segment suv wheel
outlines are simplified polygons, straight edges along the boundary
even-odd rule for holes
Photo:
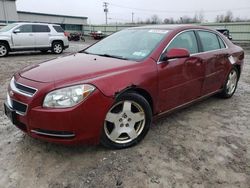
[[[52,52],[56,54],[61,54],[63,51],[63,46],[61,42],[53,42],[52,47]]]
[[[9,51],[9,50],[8,46],[4,43],[0,43],[0,57],[4,57],[8,55]]]

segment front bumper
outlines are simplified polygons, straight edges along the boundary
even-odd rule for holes
[[[43,100],[47,92],[39,88],[37,94],[33,97],[27,97],[13,91],[9,88],[8,95],[12,94],[9,99],[27,104],[27,110],[25,114],[21,114],[11,107],[10,102],[5,103],[5,113],[17,127],[29,135],[35,138],[46,140],[46,141],[64,144],[79,144],[83,143],[90,144],[97,144],[99,141],[104,121],[106,114],[112,105],[114,100],[105,96],[97,89],[84,101],[75,107],[64,109],[51,109],[42,107]],[[18,81],[22,81],[26,84],[36,88],[35,83],[29,80],[25,80],[20,77]]]

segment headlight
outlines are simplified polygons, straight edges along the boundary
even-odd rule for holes
[[[47,94],[45,98],[43,103],[43,107],[54,108],[67,108],[72,107],[80,103],[81,102],[92,93],[95,89],[95,87],[91,85],[85,84],[83,85],[78,85],[64,88],[53,91]]]

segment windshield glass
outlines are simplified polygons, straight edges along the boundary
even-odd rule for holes
[[[8,25],[4,27],[1,29],[0,28],[0,32],[5,32],[10,30],[16,26],[18,25],[16,24],[11,24],[9,25]]]
[[[167,30],[140,29],[128,29],[116,33],[106,38],[92,46],[83,52],[87,53],[109,57],[111,57],[123,59],[134,60],[138,61],[143,59],[150,55],[151,53],[160,42],[164,39],[168,32]]]

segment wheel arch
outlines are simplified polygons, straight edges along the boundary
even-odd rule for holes
[[[141,88],[136,86],[131,86],[129,87],[128,87],[118,93],[115,94],[115,98],[117,98],[122,95],[126,93],[136,93],[142,96],[146,99],[149,104],[151,108],[152,113],[154,114],[154,102],[152,97],[149,92],[144,89]]]
[[[0,40],[0,43],[2,43],[6,44],[9,50],[10,50],[10,45],[8,41],[6,40]]]
[[[65,46],[63,40],[58,39],[54,39],[56,40],[53,40],[51,44],[53,45],[55,42],[60,42],[63,46],[64,47]]]
[[[239,73],[238,78],[240,78],[241,72],[241,65],[240,64],[236,64],[232,67],[235,67],[237,69],[238,73]]]

